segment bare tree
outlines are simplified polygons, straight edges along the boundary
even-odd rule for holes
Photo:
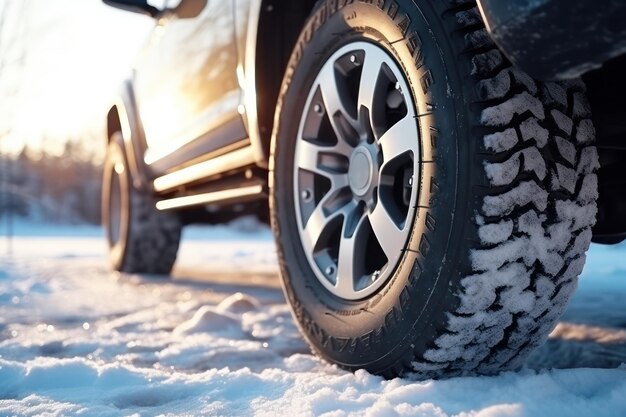
[[[12,128],[15,116],[14,111],[19,96],[21,80],[19,71],[24,68],[26,57],[26,50],[24,46],[24,41],[26,33],[26,1],[4,0],[0,5],[0,104],[0,154],[0,219],[5,221],[7,240],[7,252],[11,253],[12,247],[13,221],[14,208],[13,197],[14,192],[11,182],[13,168],[12,157],[6,152],[11,140],[15,141]]]

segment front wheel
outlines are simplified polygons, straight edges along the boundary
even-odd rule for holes
[[[448,3],[424,1],[320,3],[304,28],[289,63],[279,98],[273,142],[270,204],[284,290],[300,328],[315,351],[328,360],[349,369],[363,368],[388,377],[410,372],[423,376],[453,375],[470,372],[489,373],[518,366],[533,348],[543,341],[564,310],[583,265],[596,212],[597,186],[595,172],[598,166],[589,109],[581,82],[540,84],[510,64],[490,40],[473,1],[454,1]]]

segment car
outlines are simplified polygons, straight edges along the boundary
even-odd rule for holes
[[[156,25],[108,114],[103,184],[103,214],[113,270],[130,273],[168,274],[174,264],[183,225],[199,222],[221,223],[248,213],[270,224],[275,237],[282,285],[295,321],[314,352],[328,361],[348,370],[363,369],[389,378],[409,374],[422,378],[472,374],[491,374],[521,366],[528,354],[549,336],[575,290],[590,242],[616,243],[626,238],[625,196],[625,133],[626,3],[607,0],[602,7],[588,0],[436,0],[306,0],[287,2],[268,0],[177,0],[158,8],[142,0],[104,0],[106,4],[153,17]]]

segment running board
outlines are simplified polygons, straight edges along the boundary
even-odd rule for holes
[[[219,174],[254,164],[255,162],[253,150],[251,146],[247,146],[224,155],[178,170],[155,179],[153,183],[154,189],[157,193],[160,193],[173,190],[196,181],[200,181]]]
[[[160,201],[156,203],[156,208],[161,211],[188,207],[202,205],[206,205],[218,203],[240,203],[258,199],[266,195],[265,189],[262,184],[256,184],[237,188],[179,197]]]

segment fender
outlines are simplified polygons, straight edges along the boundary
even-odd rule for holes
[[[626,3],[622,0],[607,0],[600,2],[589,0],[579,1],[563,0],[478,0],[478,4],[487,29],[494,40],[511,61],[535,78],[545,80],[576,78],[588,71],[601,67],[603,63],[610,59],[623,54],[626,49],[626,26],[622,23],[626,18]]]
[[[136,105],[135,97],[131,80],[125,80],[122,85],[107,115],[107,143],[109,142],[116,131],[121,131],[124,144],[123,148],[126,155],[133,185],[137,189],[152,192],[151,176],[150,170],[143,159],[147,146],[143,129]]]
[[[291,2],[283,2],[272,0],[235,0],[236,20],[239,60],[240,81],[242,92],[243,115],[247,127],[256,162],[261,167],[267,169],[269,162],[269,152],[274,120],[276,101],[288,59],[304,24],[317,2],[316,0],[302,0]],[[277,25],[285,26],[277,31]]]
[[[245,116],[248,133],[254,152],[255,159],[258,165],[264,168],[267,168],[268,155],[260,133],[257,106],[257,76],[256,72],[257,58],[257,54],[258,32],[261,13],[262,0],[250,0],[249,4],[247,20],[247,25],[243,50],[243,56],[239,58],[243,63],[243,103],[245,110]]]

